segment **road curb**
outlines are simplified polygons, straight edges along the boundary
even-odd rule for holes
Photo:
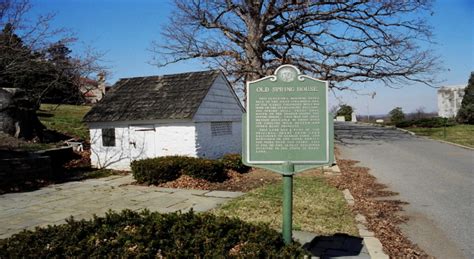
[[[391,128],[396,128],[396,127],[388,125],[374,123],[360,122],[355,122],[355,124],[367,125],[372,126],[378,127]]]
[[[359,234],[363,240],[365,246],[368,251],[371,258],[376,259],[389,259],[389,256],[383,251],[383,247],[379,239],[375,237],[375,233],[366,228],[367,221],[364,215],[358,213],[355,217],[356,223],[357,229],[358,227]],[[343,194],[349,206],[352,206],[356,203],[352,195],[348,189],[344,189]]]
[[[341,174],[341,171],[338,165],[336,164],[332,166],[325,166],[323,167],[324,173],[324,175],[332,176],[336,176]]]
[[[413,136],[418,136],[413,132],[411,132],[411,131],[400,128],[394,127],[396,129],[405,133],[407,133]]]

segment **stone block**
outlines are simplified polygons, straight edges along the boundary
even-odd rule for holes
[[[355,217],[356,222],[361,224],[365,224],[363,225],[367,224],[367,220],[366,220],[365,216],[364,216],[361,214],[357,214]]]
[[[364,242],[371,257],[371,258],[376,259],[389,259],[388,255],[386,255],[383,251],[383,247],[381,243],[377,238],[373,237],[365,237],[364,240]]]
[[[355,204],[354,199],[349,190],[348,189],[344,189],[346,190],[343,190],[343,193],[344,197],[349,205],[352,206]]]

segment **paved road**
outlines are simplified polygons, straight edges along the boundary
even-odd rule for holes
[[[336,141],[342,152],[342,157],[361,161],[361,165],[371,168],[371,174],[377,177],[381,183],[387,184],[390,190],[401,193],[396,198],[409,202],[404,211],[412,219],[401,227],[408,237],[431,255],[441,258],[474,258],[474,166],[474,151],[404,133],[398,130],[351,123],[336,123],[335,127]]]
[[[141,210],[146,208],[152,211],[158,211],[163,213],[172,212],[179,210],[186,211],[192,208],[195,211],[205,211],[216,207],[235,197],[244,195],[240,192],[209,191],[201,190],[188,190],[130,185],[133,181],[132,175],[126,176],[113,176],[105,178],[53,185],[32,192],[4,194],[0,196],[0,239],[8,237],[24,229],[33,229],[37,226],[55,225],[65,223],[65,219],[72,215],[77,219],[89,219],[94,214],[101,216],[109,209],[119,211],[124,209]]]

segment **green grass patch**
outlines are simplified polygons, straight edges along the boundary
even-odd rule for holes
[[[293,229],[307,231],[323,235],[331,235],[337,233],[346,233],[354,236],[358,236],[358,232],[355,224],[354,218],[341,192],[335,188],[328,185],[323,178],[311,176],[302,176],[294,178],[293,215]],[[281,230],[282,220],[282,182],[274,184],[271,184],[251,191],[245,195],[229,202],[218,209],[213,211],[216,215],[235,216],[247,222],[258,223],[267,223],[273,228],[277,230]]]
[[[434,139],[442,140],[470,147],[474,147],[474,125],[457,125],[450,127],[446,127],[446,138],[444,134],[444,127],[436,128],[407,128],[408,130],[413,132],[421,136],[425,136]]]
[[[46,104],[42,104],[39,111],[37,113],[40,120],[48,129],[51,129],[67,135],[80,138],[85,140],[89,140],[89,133],[87,125],[82,122],[84,115],[90,110],[91,106],[73,105],[66,105]]]

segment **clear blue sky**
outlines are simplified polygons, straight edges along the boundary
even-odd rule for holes
[[[149,64],[152,54],[148,51],[151,41],[159,39],[161,27],[166,23],[173,7],[169,0],[33,0],[33,13],[55,12],[56,16],[52,26],[69,28],[75,32],[80,41],[106,53],[104,65],[110,68],[112,73],[107,82],[112,84],[119,78],[137,76],[155,75],[199,70],[205,68],[203,64],[192,62],[174,65],[159,69]],[[434,47],[437,53],[441,58],[445,69],[438,75],[438,79],[444,82],[440,85],[451,85],[466,84],[471,71],[474,71],[474,1],[468,0],[439,0],[435,2],[434,15],[428,18],[434,28],[435,40],[438,44]],[[377,94],[373,100],[366,96],[348,92],[336,92],[337,98],[331,97],[330,105],[336,105],[342,102],[353,106],[359,114],[367,114],[367,102],[371,114],[385,114],[396,106],[401,106],[405,112],[411,112],[422,105],[427,112],[437,111],[436,89],[419,84],[415,84],[398,89],[392,89],[379,85],[366,85],[359,93],[369,93],[375,91]]]

